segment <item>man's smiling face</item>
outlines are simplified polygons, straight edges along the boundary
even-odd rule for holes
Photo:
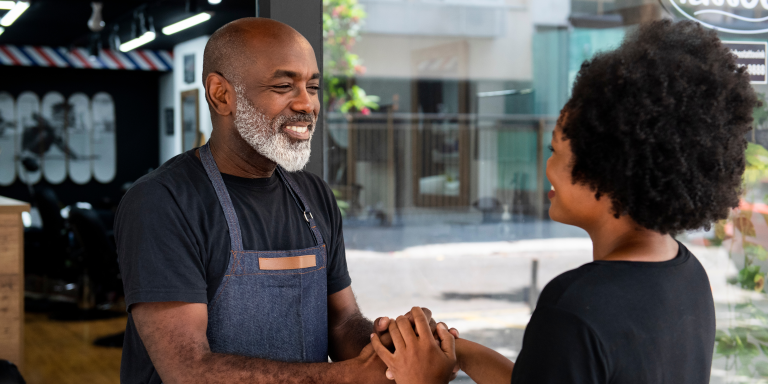
[[[258,152],[289,171],[297,171],[303,168],[309,160],[310,150],[310,141],[315,128],[320,107],[319,94],[320,75],[313,50],[305,40],[295,39],[282,45],[271,41],[258,48],[259,54],[248,68],[241,68],[242,78],[232,80],[236,93],[237,101],[234,124],[242,138]]]

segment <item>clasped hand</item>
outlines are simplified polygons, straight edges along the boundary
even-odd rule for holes
[[[417,384],[446,383],[454,378],[458,369],[455,347],[455,338],[459,334],[454,328],[449,331],[445,323],[435,324],[428,309],[423,310],[415,306],[406,316],[400,316],[394,321],[384,318],[377,319],[375,326],[377,333],[371,334],[371,342],[376,353],[387,366],[386,377],[391,380],[397,380],[398,384],[419,383]],[[384,324],[388,324],[388,332],[382,334]],[[387,347],[391,343],[394,347],[394,351]]]

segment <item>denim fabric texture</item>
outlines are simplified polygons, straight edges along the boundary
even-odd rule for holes
[[[229,226],[231,248],[228,271],[208,308],[208,322],[207,335],[211,350],[217,353],[227,353],[290,362],[328,362],[327,286],[326,267],[327,259],[326,246],[312,216],[310,208],[288,173],[278,166],[276,171],[291,193],[299,210],[295,213],[303,216],[316,241],[316,246],[304,249],[276,251],[243,250],[242,236],[238,220],[228,192],[213,158],[208,143],[200,148],[200,156],[205,169],[215,189]],[[316,261],[316,267],[282,270],[260,270],[258,258],[279,258],[312,255]]]

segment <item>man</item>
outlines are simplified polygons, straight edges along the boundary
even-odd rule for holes
[[[311,139],[320,107],[319,92],[320,75],[312,47],[300,34],[288,26],[270,19],[246,18],[225,25],[210,37],[204,52],[203,79],[214,128],[208,145],[183,153],[136,182],[120,204],[116,220],[116,237],[129,314],[121,370],[122,383],[241,383],[368,383],[387,382],[384,365],[368,345],[374,324],[361,315],[352,292],[345,259],[340,213],[330,188],[318,177],[301,171],[309,159]],[[389,321],[385,318],[377,328],[385,332]],[[328,356],[338,363],[328,364]]]

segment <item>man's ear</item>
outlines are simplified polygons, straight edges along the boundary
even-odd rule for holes
[[[219,115],[224,116],[233,114],[236,104],[235,92],[233,86],[222,76],[217,73],[211,73],[206,77],[205,88],[205,94],[207,102],[213,111]]]

